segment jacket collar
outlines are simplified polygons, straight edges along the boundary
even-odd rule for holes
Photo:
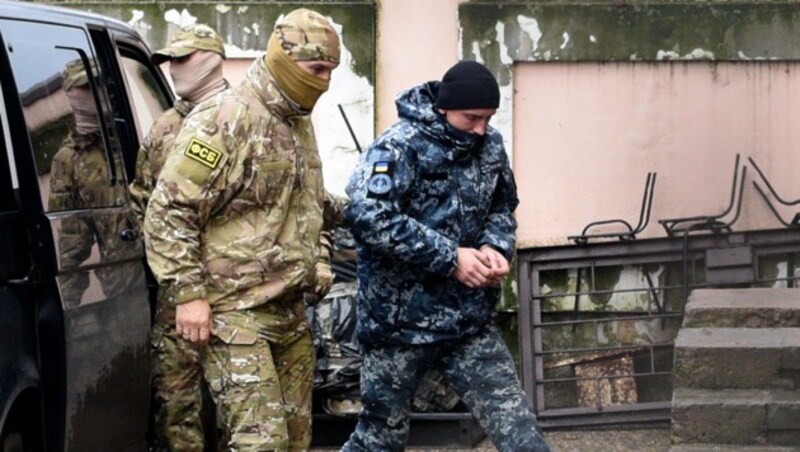
[[[265,63],[265,59],[262,57],[256,59],[247,71],[243,84],[257,93],[260,100],[267,110],[275,115],[284,119],[288,119],[295,116],[303,116],[308,115],[311,111],[305,111],[285,96],[280,90],[274,78],[271,74]]]
[[[438,93],[439,82],[434,81],[413,88],[399,94],[396,101],[399,117],[413,124],[425,135],[442,145],[442,151],[447,160],[456,160],[469,156],[478,149],[482,147],[483,139],[468,133],[457,130],[447,122],[445,116],[439,113],[434,106],[436,97]]]
[[[175,101],[174,108],[180,115],[184,117],[188,115],[191,111],[197,104],[184,99],[179,99]],[[222,88],[217,91],[210,93],[199,102],[201,102],[227,89],[231,86],[229,82],[224,78]]]
[[[78,133],[74,125],[73,125],[67,139],[67,144],[73,146],[78,151],[83,151],[95,148],[102,148],[102,138],[99,132],[87,134]]]

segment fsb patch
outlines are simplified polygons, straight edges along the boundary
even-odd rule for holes
[[[202,164],[212,169],[215,169],[219,163],[222,153],[209,145],[196,138],[193,138],[188,145],[184,153],[185,156]]]

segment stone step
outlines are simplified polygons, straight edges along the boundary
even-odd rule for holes
[[[672,409],[671,438],[674,445],[685,444],[714,446],[727,444],[758,446],[800,446],[800,391],[782,390],[715,390],[677,389],[673,392]]]
[[[769,388],[800,389],[800,328],[681,328],[675,341],[674,374],[674,388],[720,389]]]
[[[683,323],[683,327],[740,327],[755,328],[800,327],[800,289],[784,289],[756,288],[754,289],[697,289],[692,292],[686,307]]]

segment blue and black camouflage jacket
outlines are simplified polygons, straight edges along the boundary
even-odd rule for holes
[[[352,202],[346,210],[346,219],[357,243],[359,291],[358,298],[358,339],[364,347],[386,344],[429,344],[461,339],[475,334],[491,322],[500,291],[496,288],[468,288],[454,277],[457,247],[479,248],[488,244],[502,253],[510,262],[514,254],[516,223],[513,213],[518,203],[516,187],[500,133],[489,126],[483,139],[455,129],[433,107],[439,82],[430,82],[399,94],[396,100],[400,121],[385,131],[364,154],[347,187]]]

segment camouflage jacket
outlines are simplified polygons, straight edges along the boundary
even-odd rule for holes
[[[358,336],[364,346],[383,343],[422,344],[452,340],[474,334],[491,321],[494,304],[499,300],[499,289],[491,288],[470,289],[451,275],[456,268],[456,247],[480,247],[488,244],[498,250],[510,261],[515,251],[516,222],[513,213],[518,203],[515,184],[500,133],[489,126],[484,140],[454,129],[433,107],[439,83],[432,82],[401,93],[396,100],[400,121],[384,132],[365,153],[347,188],[352,203],[346,210],[346,220],[357,242],[359,291]]]
[[[106,153],[100,134],[80,135],[74,127],[54,156],[51,168],[50,190],[48,202],[50,211],[56,211],[106,207],[125,207],[125,191],[121,180],[114,187],[110,183]],[[72,215],[64,218],[61,222],[59,234],[59,258],[63,267],[76,267],[90,257],[94,244],[98,246],[101,262],[127,259],[141,252],[132,243],[121,240],[119,231],[133,226],[125,214],[110,211],[101,215]],[[113,270],[100,267],[95,271],[106,295],[113,296],[128,286],[130,275],[121,275]],[[89,285],[88,274],[83,272],[65,274],[61,279],[64,299],[80,301],[80,295]],[[118,159],[115,165],[119,176],[123,165]]]
[[[215,313],[250,309],[276,298],[300,295],[315,288],[315,265],[321,256],[320,235],[323,224],[335,225],[341,222],[343,206],[341,199],[334,200],[324,189],[321,166],[310,118],[299,113],[278,90],[260,57],[251,66],[242,84],[198,105],[187,118],[163,169],[146,211],[144,227],[148,261],[171,303],[177,304],[201,298],[207,299]]]
[[[140,225],[144,222],[144,215],[150,195],[154,189],[168,153],[172,148],[185,118],[195,105],[187,101],[177,100],[174,107],[169,109],[162,113],[151,127],[147,135],[144,139],[137,154],[136,175],[134,180],[129,187],[130,195],[136,215]]]

